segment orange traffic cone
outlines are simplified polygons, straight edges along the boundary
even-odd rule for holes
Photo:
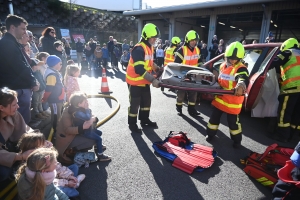
[[[108,82],[107,81],[106,72],[105,68],[103,68],[102,73],[102,75],[101,88],[99,93],[101,94],[102,93],[111,93],[113,92],[109,90]]]

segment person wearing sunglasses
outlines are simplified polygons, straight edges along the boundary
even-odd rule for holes
[[[42,33],[42,38],[41,40],[43,52],[46,52],[50,54],[50,55],[54,55],[55,53],[54,42],[56,42],[56,33],[54,28],[52,27],[46,27]]]

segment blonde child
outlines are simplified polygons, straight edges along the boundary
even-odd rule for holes
[[[58,154],[56,150],[48,148],[38,148],[31,153],[28,157],[26,161],[19,169],[16,175],[17,185],[18,192],[20,200],[33,200],[54,199],[67,200],[70,198],[58,188],[54,184],[53,182],[55,178],[56,174],[56,170],[57,162],[56,158]]]
[[[63,166],[62,165],[61,163],[57,162],[56,171],[56,176],[53,182],[55,186],[59,188],[61,190],[69,197],[74,197],[79,196],[79,192],[75,189],[79,187],[79,186],[81,182],[85,179],[85,175],[83,174],[78,175],[78,173],[79,167],[75,164],[71,165],[67,167]],[[46,148],[52,148],[53,144],[49,141],[45,139],[44,135],[41,133],[27,133],[22,136],[19,141],[18,146],[20,148],[21,152],[25,152],[25,151],[43,147]]]
[[[74,93],[76,91],[80,91],[80,89],[77,78],[80,76],[80,68],[78,66],[74,65],[68,65],[66,71],[66,73],[64,79],[64,83],[66,90],[66,99],[69,103],[69,99],[72,93]]]

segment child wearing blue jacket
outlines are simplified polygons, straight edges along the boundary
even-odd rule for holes
[[[109,56],[109,53],[107,48],[106,43],[103,43],[102,52],[102,61],[103,67],[105,67],[106,69],[108,60]]]

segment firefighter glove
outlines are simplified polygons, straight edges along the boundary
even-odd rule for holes
[[[152,83],[152,86],[157,88],[161,87],[159,85],[160,83],[161,82],[156,79],[154,79]]]
[[[150,82],[152,83],[155,78],[154,76],[147,72],[146,72],[144,76],[144,80],[145,79]]]
[[[246,91],[246,86],[244,82],[238,82],[238,83],[235,88],[235,92],[234,95],[237,96],[242,96]]]

